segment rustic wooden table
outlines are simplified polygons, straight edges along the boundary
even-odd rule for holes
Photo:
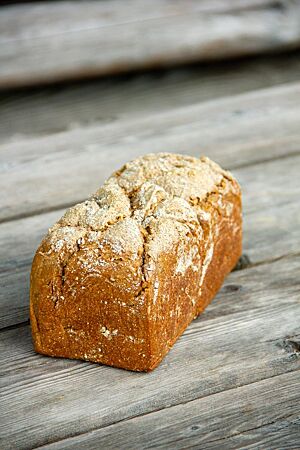
[[[154,448],[173,449],[202,448],[300,449],[300,107],[300,53],[288,55],[193,67],[80,84],[2,94],[0,105],[1,156],[0,171],[1,222],[0,227],[0,317],[1,449],[139,449]],[[151,373],[135,373],[85,362],[44,357],[33,352],[28,319],[28,292],[30,267],[34,251],[43,235],[67,206],[84,199],[99,186],[111,171],[135,156],[157,151],[171,151],[195,155],[206,154],[233,172],[242,185],[244,209],[244,263],[229,276],[220,292],[204,313],[192,323],[159,367]]]

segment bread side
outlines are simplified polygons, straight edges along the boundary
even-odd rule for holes
[[[225,276],[234,266],[241,252],[241,200],[239,186],[232,176],[207,158],[198,159],[174,154],[150,154],[127,164],[117,172],[88,200],[69,209],[56,225],[52,227],[38,249],[32,265],[30,304],[33,339],[36,351],[49,355],[83,359],[135,370],[148,371],[157,365],[186,327],[209,303],[221,285]]]

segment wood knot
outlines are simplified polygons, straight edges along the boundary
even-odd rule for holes
[[[236,292],[242,289],[242,286],[241,285],[233,284],[228,284],[230,285],[225,285],[222,290],[225,294],[226,293]]]
[[[288,353],[292,355],[300,356],[300,336],[292,336],[294,337],[289,337],[282,339],[278,342],[278,345],[282,348]]]

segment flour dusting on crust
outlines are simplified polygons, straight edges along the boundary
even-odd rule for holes
[[[223,170],[215,163],[204,157],[199,159],[176,154],[161,153],[146,155],[126,164],[122,169],[114,173],[90,199],[67,210],[63,217],[49,230],[48,241],[51,245],[50,252],[73,253],[84,243],[101,242],[110,245],[115,254],[129,253],[135,256],[143,251],[155,262],[162,253],[169,251],[178,243],[178,264],[174,274],[183,275],[189,267],[196,271],[198,267],[192,263],[196,251],[193,247],[193,254],[185,255],[182,250],[189,235],[196,232],[198,239],[207,239],[206,252],[202,259],[202,271],[200,281],[200,287],[213,255],[213,237],[210,229],[208,234],[204,235],[202,224],[211,224],[211,215],[206,206],[207,196],[216,191],[224,179],[232,180],[231,174]],[[145,269],[145,280],[149,275]]]

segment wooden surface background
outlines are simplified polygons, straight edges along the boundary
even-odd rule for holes
[[[0,96],[0,448],[7,449],[187,449],[300,449],[300,102],[300,52],[186,67],[73,84],[4,92]],[[80,361],[44,357],[33,352],[28,319],[29,273],[33,254],[41,238],[68,206],[85,198],[97,188],[111,172],[127,160],[144,152],[170,151],[196,155],[206,154],[234,173],[242,186],[244,211],[244,255],[238,270],[231,273],[211,305],[191,324],[159,367],[150,374],[134,373]],[[225,2],[199,2],[199,8],[210,8],[219,13]],[[275,2],[257,1],[255,5],[263,10]],[[243,9],[242,2],[234,1],[230,6]],[[8,17],[13,8],[25,8],[29,5],[8,7]],[[33,11],[46,7],[38,3]],[[25,15],[18,19],[26,26]],[[61,2],[61,8],[73,5]],[[150,8],[140,14],[151,14]]]
[[[155,67],[160,67],[202,60],[222,59],[231,57],[300,47],[300,4],[298,0],[155,0],[148,1],[134,0],[111,0],[107,1],[77,0],[78,1],[43,2],[18,4],[2,9],[0,16],[0,87],[14,87],[116,73]]]

